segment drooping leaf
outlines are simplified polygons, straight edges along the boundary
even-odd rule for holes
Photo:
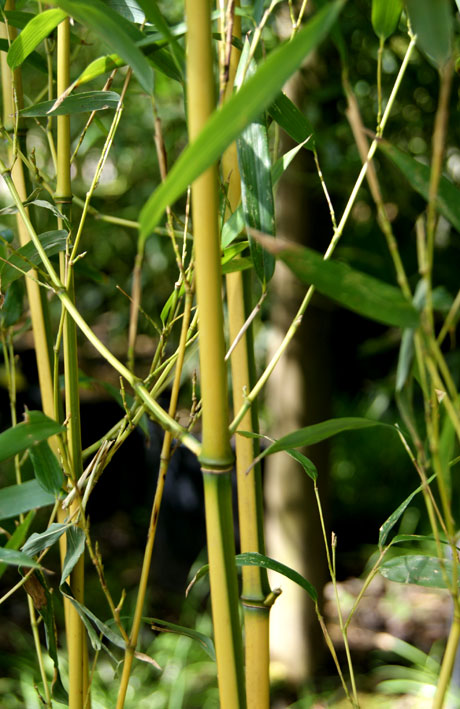
[[[31,480],[19,485],[14,485],[5,487],[0,490],[0,520],[13,518],[19,515],[41,507],[55,503],[55,497],[49,493],[45,492],[36,480]]]
[[[331,298],[343,306],[373,320],[389,325],[416,328],[419,322],[419,314],[410,302],[404,297],[399,289],[353,269],[341,262],[324,260],[318,252],[283,240],[273,239],[263,235],[256,235],[262,244],[284,262],[303,283],[313,285],[321,293]]]
[[[20,524],[16,528],[11,536],[5,544],[6,549],[18,550],[22,545],[26,536],[31,523],[35,515],[35,511],[30,511]],[[7,565],[7,563],[0,563],[0,579],[5,572]]]
[[[46,440],[34,446],[29,449],[29,453],[34,470],[35,477],[44,490],[55,495],[59,495],[64,482],[64,476],[60,465],[55,455]]]
[[[102,110],[107,109],[111,109],[115,110],[119,105],[120,97],[116,92],[110,91],[90,91],[70,95],[61,102],[56,109],[51,110],[56,101],[47,101],[41,102],[21,110],[21,115],[28,117],[33,117],[63,115]]]
[[[389,534],[392,529],[399,520],[406,509],[417,494],[423,490],[423,485],[421,485],[408,496],[396,509],[381,526],[379,532],[379,548],[383,548],[387,540]],[[428,480],[428,484],[437,476],[433,475]]]
[[[447,588],[443,575],[443,567],[448,579],[452,581],[452,561],[446,559],[441,561],[440,558],[421,555],[411,554],[396,557],[383,562],[379,570],[384,577],[396,582],[407,584],[413,584],[433,588]]]
[[[179,44],[176,38],[172,33],[167,22],[159,9],[155,0],[139,0],[139,3],[144,11],[147,19],[151,21],[170,44],[172,55],[182,79],[185,72],[185,53],[183,49]]]
[[[18,322],[22,315],[23,311],[24,287],[23,283],[20,281],[16,281],[8,287],[3,304],[0,310],[0,321],[3,327],[7,328],[12,326]]]
[[[318,424],[311,425],[285,435],[269,446],[259,455],[260,459],[268,455],[278,452],[313,445],[345,431],[357,430],[365,428],[376,427],[383,427],[393,431],[395,430],[393,426],[369,419],[354,417],[346,417],[327,420]]]
[[[202,648],[214,662],[216,658],[213,642],[211,638],[198,631],[166,621],[154,618],[144,617],[143,621],[152,625],[152,629],[164,632],[169,632],[185,636],[197,641]]]
[[[30,241],[23,246],[17,249],[9,256],[8,261],[4,261],[0,262],[0,285],[3,290],[7,288],[13,281],[22,277],[23,273],[29,271],[32,265],[38,267],[42,261],[33,243]],[[46,232],[39,235],[39,239],[47,255],[50,256],[65,250],[66,245],[67,233],[63,230],[55,230],[57,231]]]
[[[126,20],[100,0],[55,0],[57,4],[71,16],[95,33],[111,50],[115,52],[131,67],[141,86],[150,96],[153,91],[153,73],[152,68],[135,42],[142,40],[142,34],[135,25]]]
[[[292,101],[284,94],[284,93],[280,93],[273,103],[268,108],[268,113],[289,136],[298,143],[302,143],[308,150],[313,150],[315,146],[314,133],[313,127],[308,120]]]
[[[36,568],[40,568],[40,565],[31,558],[26,553],[4,547],[0,547],[0,562],[7,565],[20,566]]]
[[[26,420],[0,433],[0,461],[5,460],[48,438],[53,435],[63,432],[65,428],[39,411],[28,411],[26,414]]]
[[[145,20],[145,15],[136,0],[104,0],[113,10],[121,15],[127,20],[141,25]]]
[[[62,571],[60,584],[63,584],[70,574],[83,553],[85,548],[85,532],[80,528],[73,525],[66,529],[66,553]]]
[[[273,188],[271,177],[271,165],[266,124],[264,117],[257,119],[248,126],[237,140],[238,162],[241,179],[241,195],[244,219],[246,226],[273,235],[275,230]],[[273,255],[268,252],[254,239],[249,231],[249,242],[251,256],[256,274],[264,290],[274,273],[275,261]]]
[[[295,450],[290,449],[286,449],[286,453],[300,464],[309,477],[314,481],[318,478],[318,472],[316,467],[312,461],[308,457],[301,453]]]
[[[451,0],[406,0],[406,6],[413,32],[417,35],[417,44],[420,48],[439,69],[448,61],[452,50],[453,28],[453,17]]]
[[[32,534],[23,546],[22,551],[32,557],[45,549],[54,545],[64,533],[68,530],[71,525],[70,523],[52,523],[44,532]]]
[[[11,69],[19,67],[22,63],[31,53],[57,26],[63,20],[67,17],[67,13],[61,9],[53,8],[42,12],[34,16],[27,24],[17,37],[13,41],[7,55],[7,62]]]
[[[275,98],[286,80],[300,65],[303,60],[327,35],[338,16],[343,5],[343,1],[337,0],[317,13],[292,40],[273,51],[235,95],[218,110],[214,112],[197,138],[187,147],[169,172],[167,177],[152,195],[142,209],[140,238],[143,242],[158,223],[166,207],[172,204],[203,171],[217,160],[222,153],[250,122],[259,115]]]
[[[402,0],[373,0],[372,5],[372,22],[373,28],[377,36],[383,40],[385,40],[396,30],[403,7]]]
[[[413,189],[428,201],[429,195],[430,167],[421,163],[406,153],[400,150],[386,141],[383,140],[379,142],[379,147],[386,157],[390,159],[403,174],[409,182]],[[454,227],[460,233],[460,193],[457,187],[450,182],[447,178],[441,176],[436,202],[437,209]]]

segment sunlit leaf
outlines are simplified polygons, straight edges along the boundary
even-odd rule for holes
[[[51,115],[63,115],[102,110],[107,109],[111,109],[115,110],[119,105],[120,97],[116,92],[110,91],[90,91],[70,95],[61,102],[56,109],[51,110],[56,101],[47,101],[41,102],[21,110],[21,115],[28,117],[37,117]]]
[[[372,22],[373,28],[378,37],[385,40],[396,30],[403,7],[402,0],[373,0],[372,5]]]
[[[17,37],[13,41],[7,55],[7,62],[11,69],[14,69],[21,65],[25,59],[57,26],[61,21],[67,17],[67,13],[60,9],[54,8],[42,12],[34,16],[27,24]]]
[[[197,641],[202,648],[212,660],[216,659],[213,641],[211,638],[198,631],[166,621],[153,618],[144,617],[143,621],[152,624],[152,629],[163,632],[169,632],[185,636]]]
[[[137,24],[142,24],[145,20],[145,15],[136,0],[104,0],[113,10],[121,15],[126,19]]]
[[[373,320],[389,325],[403,327],[418,327],[419,315],[411,302],[404,297],[399,289],[351,268],[347,264],[336,261],[327,261],[316,251],[293,243],[258,235],[257,237],[265,247],[283,261],[303,283],[314,286],[321,293],[331,298],[345,307]]]
[[[451,582],[452,578],[452,563],[449,559],[441,560],[436,557],[425,556],[423,555],[410,554],[396,557],[383,562],[379,570],[384,577],[396,582],[407,584],[412,584],[434,588],[447,588],[444,578],[443,571]],[[460,586],[460,578],[458,582]]]
[[[33,243],[29,241],[9,256],[8,261],[4,261],[0,262],[0,284],[2,289],[5,289],[15,280],[22,277],[23,273],[29,271],[32,265],[38,267],[42,261]],[[65,250],[66,245],[67,233],[63,230],[50,231],[39,235],[39,239],[47,255],[50,256]]]
[[[201,173],[218,159],[222,153],[241,132],[252,121],[272,102],[289,76],[298,68],[304,59],[327,35],[338,16],[343,5],[342,0],[329,4],[315,15],[296,35],[293,39],[272,52],[258,68],[254,75],[248,79],[237,93],[218,110],[214,112],[197,138],[187,147],[171,169],[168,176],[154,192],[143,208],[141,214],[141,230],[140,237],[143,242],[154,229],[167,206],[172,204]]]
[[[314,133],[312,125],[299,109],[295,105],[284,93],[280,93],[273,103],[268,108],[268,113],[289,136],[298,143],[302,143],[308,150],[313,150],[315,146]]]

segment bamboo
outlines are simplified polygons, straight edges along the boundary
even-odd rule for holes
[[[230,472],[233,460],[228,431],[228,410],[221,292],[220,249],[217,217],[218,210],[217,173],[214,165],[193,183],[192,190],[192,206],[196,267],[196,285],[199,315],[200,361],[203,431],[202,449],[200,459],[203,471],[212,609],[217,660],[220,703],[222,709],[235,709],[245,706],[243,660],[238,611],[238,596],[235,566]],[[209,0],[186,0],[187,29],[187,85],[189,137],[192,142],[215,108],[210,15],[211,9]]]
[[[270,607],[264,604],[270,590],[266,570],[259,567],[242,567],[242,598],[245,634],[246,700],[250,709],[269,709],[269,619]],[[254,552],[265,553],[263,526],[263,505],[260,466],[255,466],[247,473],[259,451],[256,440],[236,434],[235,439],[239,521],[241,552]],[[251,274],[236,272],[226,275],[228,315],[230,342],[235,341],[244,326],[250,309]],[[254,372],[252,327],[239,340],[231,355],[233,407],[237,412],[244,400],[244,392],[249,391],[254,380],[250,373]],[[222,156],[222,174],[227,196],[227,218],[235,211],[241,201],[241,190],[236,145],[232,144]],[[227,100],[232,94],[240,53],[235,47],[231,48],[228,68],[223,64],[227,59],[227,46],[223,46],[221,72],[226,78],[226,84],[223,88],[223,101]],[[241,428],[246,431],[258,431],[257,413],[254,406],[241,420]],[[241,17],[234,14],[232,36],[241,37]]]

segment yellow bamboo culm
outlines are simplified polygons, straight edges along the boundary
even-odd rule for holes
[[[200,366],[203,429],[202,453],[200,457],[203,472],[212,610],[217,662],[220,703],[221,709],[242,709],[245,705],[243,658],[238,609],[238,593],[235,567],[230,474],[233,458],[229,440],[228,426],[227,375],[224,358],[225,346],[223,331],[222,292],[218,211],[217,168],[213,166],[204,172],[192,185],[192,207],[196,273],[196,288],[199,314]],[[196,137],[215,108],[213,61],[211,42],[211,5],[209,0],[186,0],[187,31],[187,90],[189,137],[191,141]]]
[[[246,698],[248,707],[252,709],[269,709],[269,608],[263,604],[270,590],[266,570],[248,566],[242,569],[243,584],[242,591],[245,637]],[[255,456],[254,440],[237,434],[235,438],[241,552],[265,553],[262,510],[262,490],[259,467],[252,467],[250,473],[245,472],[250,468]],[[250,275],[238,271],[226,275],[227,300],[230,342],[234,341],[243,327],[249,311],[245,296],[250,291],[249,284]],[[238,411],[244,402],[244,392],[251,390],[251,368],[250,355],[253,343],[250,331],[240,339],[231,356],[233,403],[234,411]],[[227,219],[237,209],[241,200],[241,187],[236,144],[232,143],[222,156],[221,169],[227,197]],[[230,54],[226,85],[223,89],[223,101],[231,97],[240,54],[238,49],[232,45]],[[240,426],[245,431],[254,431],[254,409],[245,413]],[[233,36],[241,38],[241,17],[234,13],[232,31]],[[220,55],[226,60],[227,46]],[[234,10],[240,5],[236,1]]]

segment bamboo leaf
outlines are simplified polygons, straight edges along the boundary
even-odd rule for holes
[[[5,460],[48,438],[53,435],[63,432],[65,428],[42,413],[38,411],[27,411],[25,415],[27,420],[0,433],[0,461]]]
[[[44,490],[56,496],[59,495],[64,482],[64,476],[60,465],[55,455],[46,440],[30,448],[29,453],[34,470],[35,477]]]
[[[51,110],[56,103],[54,100],[41,102],[21,110],[20,114],[26,117],[35,117],[73,114],[107,109],[111,109],[115,110],[118,106],[120,101],[120,96],[116,92],[110,91],[91,91],[70,95],[61,102],[56,109]]]
[[[22,315],[23,311],[24,285],[19,281],[15,281],[7,289],[3,304],[0,311],[0,321],[3,327],[6,328],[10,327],[18,322]]]
[[[226,147],[272,102],[289,76],[299,67],[303,60],[327,35],[338,16],[343,5],[342,0],[337,0],[318,12],[293,39],[272,52],[236,94],[219,109],[215,111],[197,138],[184,151],[168,174],[168,176],[154,192],[142,209],[140,238],[143,242],[158,223],[166,207],[172,204],[203,171],[217,160]]]
[[[343,306],[373,320],[397,327],[418,327],[419,315],[413,305],[404,297],[399,289],[353,269],[341,262],[324,260],[318,252],[286,241],[270,238],[260,234],[256,236],[264,246],[284,262],[303,283],[311,284],[321,293],[333,299]]]
[[[36,68],[40,71],[47,74],[48,72],[48,68],[46,62],[40,54],[33,50],[25,60],[27,63]],[[9,50],[11,45],[9,44],[8,40],[4,39],[0,39],[0,50],[7,53]]]
[[[115,52],[131,67],[141,86],[150,96],[153,91],[153,69],[136,44],[136,42],[141,40],[143,35],[136,27],[110,8],[100,0],[55,0],[57,4],[71,16],[94,32],[111,50]]]
[[[15,280],[22,277],[24,271],[27,272],[33,266],[39,266],[42,261],[33,243],[30,241],[23,246],[16,250],[10,256],[7,261],[0,262],[0,280],[1,288],[4,290]],[[67,233],[63,230],[55,230],[57,231],[46,232],[39,235],[39,239],[48,256],[51,256],[65,250],[66,245]]]
[[[288,455],[299,463],[310,478],[314,481],[318,478],[318,472],[316,467],[312,461],[308,457],[301,453],[295,450],[289,449],[284,450]]]
[[[69,528],[72,524],[56,523],[52,523],[43,533],[33,533],[28,539],[21,550],[30,556],[34,556],[45,549],[54,545],[59,539]]]
[[[42,12],[31,19],[12,43],[7,56],[7,62],[11,69],[19,67],[22,63],[31,53],[57,26],[60,22],[66,18],[67,13],[61,9],[53,8]]]
[[[439,558],[422,555],[411,554],[396,557],[383,562],[379,570],[384,577],[396,582],[407,584],[413,584],[433,588],[446,588],[446,584],[443,576],[443,567],[448,579],[452,580],[452,563],[449,559],[440,560]]]
[[[106,3],[116,12],[127,20],[141,25],[145,20],[145,15],[136,0],[105,0]]]
[[[314,132],[312,125],[297,107],[284,93],[280,93],[273,103],[268,108],[268,113],[289,136],[298,143],[302,143],[308,150],[314,150],[315,145]]]
[[[406,6],[413,32],[417,35],[417,43],[420,48],[439,69],[448,61],[452,50],[453,26],[453,17],[451,0],[414,0],[406,0]]]
[[[267,130],[265,120],[260,118],[250,124],[243,132],[237,141],[238,162],[241,179],[241,194],[244,220],[247,227],[258,230],[274,236],[275,230],[273,190],[271,176],[271,163],[269,151]],[[275,266],[275,260],[272,254],[268,252],[249,233],[249,243],[251,256],[256,274],[264,291],[273,274]]]
[[[314,602],[317,603],[317,592],[313,585],[299,573],[287,566],[275,560],[265,556],[257,552],[249,552],[235,556],[235,563],[237,567],[250,566],[256,566],[272,570],[277,572],[288,578],[303,588]],[[186,596],[188,594],[195,583],[209,573],[209,564],[205,564],[200,568],[191,581],[186,590]]]
[[[85,548],[85,534],[82,528],[72,525],[66,529],[66,553],[62,571],[60,584],[63,584],[70,574],[83,553]]]
[[[402,0],[373,0],[372,5],[372,22],[373,28],[376,34],[380,39],[385,40],[396,30],[402,10]]]
[[[396,509],[381,526],[379,532],[379,540],[378,544],[380,549],[385,545],[389,534],[392,529],[399,520],[406,509],[417,494],[423,490],[423,485],[421,485],[408,496]],[[437,476],[433,475],[427,480],[428,484]]]
[[[9,519],[38,508],[55,503],[55,497],[49,493],[45,492],[36,480],[32,480],[21,484],[5,487],[0,490],[0,519]]]
[[[151,21],[170,44],[173,57],[182,79],[183,79],[185,72],[185,53],[183,49],[179,44],[176,38],[172,33],[167,22],[159,9],[155,0],[139,0],[140,5],[144,11],[147,19]]]
[[[16,528],[11,536],[8,540],[4,548],[14,550],[18,550],[23,543],[31,523],[35,515],[35,511],[30,511],[21,523]],[[7,565],[6,563],[0,563],[0,578],[2,577],[6,569]]]
[[[152,629],[162,632],[169,632],[189,637],[199,643],[202,648],[213,661],[216,659],[214,645],[211,638],[198,631],[166,621],[153,618],[144,617],[143,620],[152,625]]]
[[[29,567],[36,568],[40,568],[40,565],[23,552],[20,552],[16,550],[4,547],[0,547],[0,562],[3,564],[9,565]]]

